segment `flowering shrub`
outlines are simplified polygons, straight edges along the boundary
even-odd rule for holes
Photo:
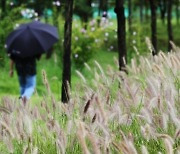
[[[96,20],[94,19],[89,22],[87,29],[81,28],[82,26],[78,24],[78,22],[77,21],[73,21],[74,23],[73,27],[72,40],[72,58],[75,65],[76,66],[79,68],[80,68],[83,66],[84,62],[87,62],[93,57],[94,53],[98,52],[100,50],[117,51],[117,36],[116,31],[113,27],[112,29],[113,23],[110,23],[112,22],[102,20],[99,26],[98,25]]]
[[[118,44],[117,39],[117,30],[109,28],[107,28],[106,30],[105,28],[104,38],[103,36],[104,40],[103,38],[103,44],[104,50],[113,51],[118,51],[118,46],[117,42]]]
[[[93,31],[87,30],[83,29],[78,29],[73,31],[72,38],[72,58],[74,63],[77,68],[81,68],[85,62],[89,61],[93,56],[97,49],[95,48],[98,46],[95,41],[95,37],[93,35]],[[79,27],[77,26],[79,25],[75,25],[75,28]]]

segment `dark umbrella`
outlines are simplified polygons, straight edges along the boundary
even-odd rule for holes
[[[30,57],[36,55],[41,54],[48,51],[52,46],[54,43],[58,41],[58,35],[57,28],[51,25],[42,23],[38,21],[33,21],[33,22],[25,24],[20,25],[19,27],[9,34],[9,35],[6,40],[6,42],[7,50],[9,54],[13,54],[23,58],[28,57]]]

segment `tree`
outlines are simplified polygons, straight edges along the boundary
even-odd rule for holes
[[[157,23],[156,19],[157,21],[156,12],[156,1],[154,0],[149,0],[150,4],[151,12],[151,38],[152,44],[154,48],[152,52],[153,56],[157,54]]]
[[[45,9],[45,8],[49,7],[53,7],[52,6],[53,1],[51,0],[46,1],[42,0],[36,0],[34,1],[30,3],[29,2],[29,6],[32,6],[38,14],[39,16],[43,15],[43,13]]]
[[[101,11],[102,13],[102,17],[103,17],[107,18],[108,16],[107,11],[108,13],[108,0],[98,0],[99,5],[98,10],[98,16],[101,16]]]
[[[92,15],[92,8],[91,6],[92,0],[77,0],[79,1],[75,1],[75,4],[74,13],[78,15],[81,19],[85,25],[84,27],[87,28],[87,24],[88,20]]]
[[[168,8],[167,13],[167,23],[168,37],[168,50],[169,52],[172,48],[170,41],[173,41],[172,28],[171,18],[172,8],[172,0],[168,0],[167,3],[168,3],[168,7],[167,10]]]
[[[166,0],[160,0],[159,2],[159,6],[161,15],[161,19],[164,25],[165,21],[165,16],[167,8],[166,6],[167,6]]]
[[[145,12],[145,21],[149,22],[149,18],[148,11],[150,9],[149,6],[149,1],[151,0],[145,0],[144,4],[145,10],[144,8]]]
[[[69,92],[69,87],[71,84],[71,42],[72,28],[72,24],[73,6],[73,0],[67,0],[65,5],[66,14],[65,18],[64,33],[64,45],[63,62],[63,66],[62,83],[62,97],[61,99],[63,103],[68,103],[69,99],[70,99]]]
[[[126,26],[125,22],[124,5],[124,0],[116,0],[115,8],[114,10],[117,15],[117,30],[118,40],[118,44],[119,60],[119,69],[125,71],[125,65],[127,60],[126,47],[126,31],[125,33]]]
[[[100,22],[101,10],[101,6],[102,8],[101,4],[101,0],[98,0],[99,5],[98,6],[98,16],[99,18],[97,20],[98,28],[100,26]]]
[[[101,0],[102,4],[101,2],[102,7],[101,7],[103,12],[102,16],[106,18],[108,17],[108,13],[107,15],[108,9],[108,0]]]
[[[6,12],[6,0],[1,0],[1,11],[2,9],[1,17],[3,18]]]
[[[140,0],[140,22],[143,22],[143,8],[144,0]]]

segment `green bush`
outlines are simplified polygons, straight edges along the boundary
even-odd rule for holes
[[[5,45],[5,41],[9,33],[15,28],[17,22],[18,23],[20,22],[18,21],[22,18],[20,13],[22,9],[22,7],[19,7],[15,8],[10,11],[9,12],[2,20],[1,18],[0,27],[0,41],[1,39],[0,44],[0,67],[4,66],[5,64],[5,59],[7,56],[6,57]]]
[[[72,36],[72,56],[73,64],[78,68],[82,68],[84,63],[84,62],[88,62],[93,56],[96,51],[95,47],[96,48],[97,47],[95,43],[95,39],[91,31],[83,29],[76,29],[78,30],[74,30]]]
[[[88,62],[99,49],[107,51],[107,50],[112,51],[117,51],[117,35],[115,29],[109,26],[106,27],[102,26],[98,26],[96,20],[92,20],[88,25],[87,29],[82,28],[82,26],[77,24],[79,23],[75,21],[74,22],[73,26],[72,41],[72,59],[75,66],[75,67],[80,68],[82,68],[84,63],[84,62]]]
[[[115,29],[108,27],[105,29],[101,29],[101,30],[102,46],[103,50],[110,51],[118,51],[117,37],[117,33]]]

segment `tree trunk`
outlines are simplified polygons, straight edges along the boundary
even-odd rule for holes
[[[131,34],[132,29],[131,31],[132,21],[131,19],[132,15],[132,1],[130,0],[128,0],[128,21],[129,31]]]
[[[124,0],[116,0],[115,12],[117,15],[117,25],[118,23],[117,28],[118,42],[119,58],[119,69],[125,71],[125,67],[127,59],[126,52],[126,30],[125,32],[126,28],[125,19],[124,8],[123,3],[124,5]]]
[[[168,50],[169,52],[172,48],[172,46],[170,42],[171,41],[173,41],[172,26],[171,20],[172,6],[172,0],[168,0],[168,6],[167,19],[167,23],[168,37]]]
[[[87,29],[87,28],[89,17],[92,17],[92,12],[90,13],[86,12],[88,13],[84,14],[84,21],[85,23],[84,28]],[[91,7],[92,0],[86,0],[87,6]]]
[[[148,22],[149,22],[149,18],[148,11],[150,9],[149,6],[149,2],[146,0],[145,1],[144,5],[145,3],[145,21]],[[151,0],[149,0],[149,1],[150,1]]]
[[[143,7],[144,1],[142,0],[140,0],[140,21],[142,24],[143,20]]]
[[[99,3],[98,8],[98,15],[100,18],[101,14],[101,0],[98,0]]]
[[[165,16],[167,8],[166,6],[167,6],[166,0],[160,0],[159,4],[161,16],[162,23],[165,24]]]
[[[72,24],[73,6],[73,0],[66,0],[66,13],[64,29],[64,48],[63,63],[63,67],[62,84],[62,97],[61,99],[63,103],[68,103],[70,98],[69,90],[71,83],[71,40],[72,28]]]
[[[108,17],[108,0],[102,0],[103,3],[102,6],[103,15],[102,16],[106,18]]]
[[[6,11],[6,0],[1,0],[1,4],[2,14],[1,12],[2,15],[2,19],[5,15]]]
[[[153,56],[157,54],[157,25],[156,21],[157,23],[156,19],[157,21],[156,12],[156,2],[157,1],[153,0],[148,1],[150,2],[151,14],[151,38],[152,44],[154,48],[152,52]]]

